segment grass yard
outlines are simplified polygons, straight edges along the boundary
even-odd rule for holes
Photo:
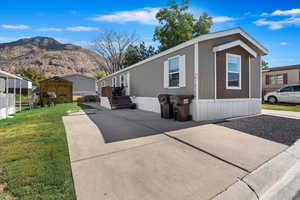
[[[25,111],[16,114],[14,118],[0,121],[0,200],[20,199],[24,200],[31,199],[37,199],[58,200],[66,199],[70,200],[75,199],[75,195],[72,176],[70,166],[69,156],[67,142],[63,123],[62,116],[66,115],[68,110],[78,110],[81,108],[75,104],[61,104],[54,107],[48,107]]]
[[[299,105],[295,104],[273,104],[275,105],[269,104],[262,104],[262,109],[274,110],[278,110],[289,111],[300,112],[300,105],[298,104]]]

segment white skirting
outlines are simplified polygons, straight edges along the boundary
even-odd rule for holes
[[[260,114],[261,112],[261,99],[221,99],[213,100],[207,99],[209,100],[198,100],[198,108],[196,113],[197,114],[193,116],[194,121],[211,120],[222,119],[235,117],[251,115]]]
[[[100,105],[105,108],[110,109],[111,109],[111,105],[109,101],[108,97],[106,97],[100,96]]]
[[[260,114],[261,110],[261,99],[218,99],[216,100],[212,99],[205,100],[193,100],[190,106],[190,112],[193,116],[193,120],[197,121],[210,120],[222,119],[249,115]],[[131,97],[133,103],[137,103],[137,109],[160,113],[160,106],[158,98],[152,97]]]
[[[160,113],[160,105],[157,97],[131,97],[132,102],[136,104],[137,105],[137,109],[148,111],[159,113]]]

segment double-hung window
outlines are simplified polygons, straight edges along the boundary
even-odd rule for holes
[[[112,87],[116,87],[117,85],[117,77],[113,77],[112,80]]]
[[[240,55],[230,54],[226,54],[226,89],[241,89],[241,57]]]
[[[179,66],[180,62],[179,64],[179,58],[180,58],[178,55],[177,57],[171,58],[168,60],[168,71],[169,83],[169,87],[179,87],[179,77],[180,71]]]

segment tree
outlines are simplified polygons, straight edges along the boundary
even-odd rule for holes
[[[161,26],[156,27],[154,34],[154,41],[159,41],[160,45],[159,50],[162,51],[168,49],[181,43],[191,39],[202,34],[210,33],[210,29],[213,23],[212,18],[206,13],[199,17],[199,19],[194,18],[193,14],[188,13],[188,0],[183,0],[181,4],[182,5],[178,5],[175,0],[171,0],[168,4],[170,8],[164,8],[160,9],[158,13],[156,14],[156,18],[159,22]]]
[[[262,59],[261,64],[262,69],[268,69],[269,67],[269,63],[263,60]]]
[[[39,86],[39,81],[46,79],[46,77],[42,74],[38,72],[35,68],[29,67],[31,68],[23,68],[19,70],[16,71],[16,74],[20,74],[19,75],[32,81],[33,84],[37,86],[38,84]]]
[[[148,47],[147,48],[144,42],[142,42],[136,45],[132,45],[128,46],[125,55],[123,64],[125,68],[126,67],[130,66],[136,63],[146,59],[156,54],[156,52],[155,47],[151,46],[151,45]]]
[[[106,77],[104,76],[108,76],[107,75],[105,71],[100,71],[96,73],[95,78],[99,80],[100,79]]]
[[[126,50],[129,46],[134,44],[137,40],[136,34],[132,33],[130,34],[122,32],[118,32],[111,30],[110,31],[106,31],[104,32],[94,41],[92,46],[95,51],[104,59],[105,63],[100,66],[100,70],[102,70],[107,74],[111,74],[122,69],[124,67],[123,65],[124,55],[126,51]]]

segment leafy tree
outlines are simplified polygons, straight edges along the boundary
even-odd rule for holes
[[[34,85],[39,85],[39,81],[46,79],[46,77],[42,74],[38,72],[35,68],[29,67],[31,68],[23,68],[17,71],[16,70],[16,74],[18,74],[23,77],[28,79],[31,80]]]
[[[262,59],[261,65],[262,69],[269,69],[269,63],[263,60]]]
[[[213,24],[212,19],[207,13],[205,13],[197,19],[192,14],[188,12],[188,6],[189,0],[182,0],[181,5],[177,4],[175,0],[168,2],[169,8],[164,8],[160,9],[158,13],[156,14],[156,18],[159,22],[161,26],[156,27],[154,34],[154,41],[159,41],[160,45],[159,50],[162,51],[168,49],[181,43],[191,39],[202,34],[209,33],[212,25]]]
[[[95,76],[96,79],[100,79],[106,77],[104,76],[108,76],[107,75],[105,71],[101,71],[97,72],[97,74]]]
[[[151,45],[148,47],[147,48],[144,42],[142,42],[136,45],[129,45],[127,49],[124,58],[123,66],[126,67],[130,66],[136,63],[146,59],[156,54],[156,52],[155,47],[151,46]]]

